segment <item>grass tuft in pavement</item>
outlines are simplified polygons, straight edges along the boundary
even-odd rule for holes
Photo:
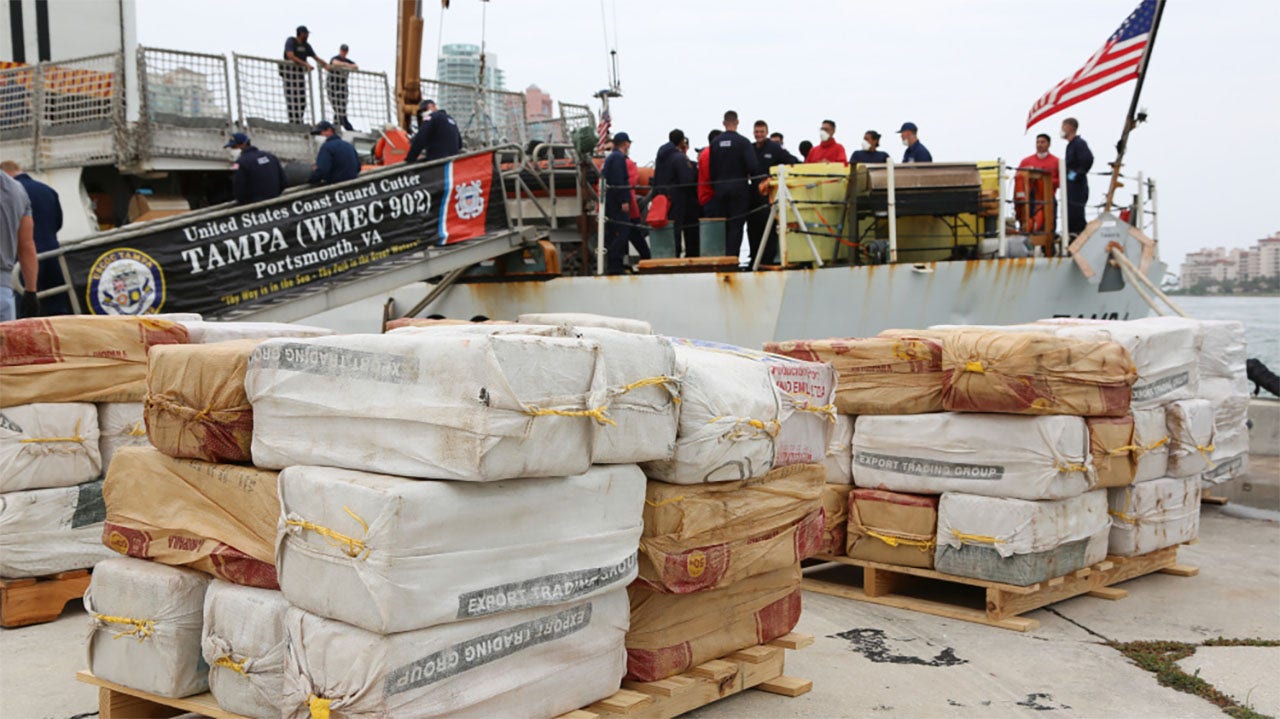
[[[1259,713],[1217,690],[1209,683],[1197,675],[1188,674],[1177,665],[1179,661],[1194,654],[1199,646],[1280,646],[1280,641],[1254,638],[1242,639],[1229,639],[1220,637],[1199,644],[1165,641],[1108,642],[1109,646],[1117,650],[1140,667],[1155,674],[1160,685],[1201,697],[1222,708],[1225,713],[1235,719],[1270,719],[1266,715]]]

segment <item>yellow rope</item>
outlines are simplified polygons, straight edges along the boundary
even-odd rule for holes
[[[128,436],[139,437],[143,437],[147,434],[144,421],[138,421],[127,432]]]
[[[684,494],[658,502],[654,502],[650,500],[646,499],[646,505],[657,508],[673,503],[681,501],[685,499]]]
[[[1131,524],[1138,524],[1138,519],[1136,516],[1128,514],[1122,511],[1108,510],[1108,514]]]
[[[1207,469],[1214,469],[1215,465],[1211,460],[1211,454],[1215,449],[1215,445],[1212,443],[1205,446],[1196,445],[1196,449],[1205,459],[1208,465]]]
[[[105,623],[126,625],[130,628],[112,635],[114,640],[125,636],[134,636],[141,642],[154,633],[155,624],[154,620],[146,619],[137,619],[126,617],[105,615],[94,613],[94,619]]]
[[[1004,543],[1004,540],[989,536],[965,533],[952,529],[951,534],[962,541],[986,544],[997,544]]]
[[[238,662],[234,661],[229,655],[224,655],[219,657],[215,660],[214,665],[224,667],[230,669],[243,676],[248,676],[244,666],[248,661],[248,657]]]
[[[824,417],[833,424],[836,422],[837,413],[834,404],[828,404],[819,406],[807,406],[798,407],[799,410],[809,412],[820,415]]]
[[[1063,464],[1059,463],[1054,465],[1059,472],[1078,472],[1087,473],[1088,469],[1087,464],[1069,463]]]
[[[1138,448],[1140,451],[1145,452],[1151,451],[1167,444],[1172,440],[1169,436],[1166,436],[1151,444],[1144,447],[1140,446]]]
[[[605,413],[608,408],[607,404],[593,409],[575,410],[543,409],[532,405],[525,408],[524,413],[532,417],[545,416],[584,417],[593,419],[600,425],[616,426],[616,422],[609,418]]]
[[[73,436],[69,437],[43,437],[25,438],[20,440],[20,444],[43,443],[55,443],[59,442],[82,443],[86,440],[80,434],[80,420],[77,420],[73,430]]]
[[[1112,449],[1109,453],[1112,456],[1134,452],[1144,449],[1139,445],[1127,445]]]
[[[354,538],[329,528],[306,520],[296,519],[286,519],[286,525],[299,527],[304,530],[312,531],[324,537],[329,544],[339,549],[352,558],[363,558],[369,551],[363,539]],[[366,536],[368,532],[368,526],[366,522],[348,507],[343,506],[343,510],[357,522],[361,525]]]
[[[981,361],[969,361],[965,363],[964,371],[974,373],[985,374],[985,368]]]
[[[314,695],[309,695],[308,702],[309,713],[311,719],[330,719],[330,709],[331,699],[321,698]]]
[[[669,390],[674,395],[671,385],[679,383],[675,378],[660,375],[639,380],[624,386],[615,394],[622,395],[634,390],[649,386],[660,385]]]
[[[931,539],[927,541],[917,540],[882,534],[864,527],[861,531],[866,534],[883,542],[892,547],[896,547],[900,545],[913,546],[924,552],[930,551],[935,545],[935,541]]]
[[[771,438],[776,437],[780,428],[780,423],[774,419],[766,421],[748,418],[736,419],[733,427],[724,434],[725,439],[734,440],[753,438],[753,433],[742,427],[751,428]],[[724,419],[724,415],[712,419],[707,423],[711,424]]]

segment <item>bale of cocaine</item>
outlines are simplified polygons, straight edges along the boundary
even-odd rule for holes
[[[245,391],[245,380],[250,356],[262,339],[242,339],[209,344],[194,344],[157,347],[150,352],[145,409],[147,431],[151,444],[169,456],[215,462],[247,462],[251,460],[253,412]]]
[[[848,518],[846,554],[851,558],[902,566],[933,568],[936,539],[939,496],[912,494],[873,489],[855,489],[848,498]]]
[[[142,402],[128,402],[126,403],[101,403],[97,404],[98,412],[99,442],[103,473],[109,466],[110,460],[120,448],[131,446],[145,446],[149,443]]]
[[[242,586],[215,579],[208,587],[204,601],[201,637],[201,654],[209,669],[208,679],[209,689],[219,706],[228,712],[258,719],[273,719],[281,716],[283,707],[284,662],[287,649],[284,618],[289,605],[279,591]]]
[[[1133,410],[1132,414],[1134,422],[1135,470],[1134,483],[1143,482],[1166,477],[1168,470],[1170,436],[1167,429],[1166,412],[1164,407]]]
[[[97,479],[101,475],[102,465],[99,441],[98,410],[94,404],[82,403],[37,403],[6,407],[0,411],[0,492],[71,486]],[[6,383],[4,393],[8,393],[10,386]]]
[[[1134,419],[1132,415],[1121,417],[1099,417],[1086,419],[1089,436],[1091,458],[1098,478],[1097,487],[1122,487],[1133,483],[1137,466],[1135,454],[1137,448],[1134,441]]]
[[[1080,339],[1086,341],[1108,340],[1125,347],[1134,363],[1137,377],[1133,385],[1131,406],[1137,409],[1163,405],[1171,401],[1196,397],[1200,377],[1196,321],[1179,318],[1155,318],[1123,321],[1056,318],[1039,322],[1059,337]]]
[[[831,363],[836,373],[837,385],[833,400],[837,411],[843,414],[911,414],[943,411],[942,348],[938,339],[912,335],[908,332],[900,336],[772,342],[764,344],[764,350],[807,361]]]
[[[848,509],[850,501],[849,497],[854,488],[848,484],[828,484],[823,485],[821,500],[825,521],[819,552],[838,556],[846,554],[847,532],[849,521]]]
[[[197,320],[180,323],[188,330],[190,344],[207,344],[249,339],[318,337],[336,334],[332,329],[289,323],[265,322],[221,322]]]
[[[653,329],[650,323],[641,320],[585,313],[526,313],[518,316],[519,324],[536,325],[566,325],[582,328],[590,327],[607,329],[635,334],[653,335]]]
[[[850,415],[837,415],[831,438],[823,464],[826,471],[826,482],[830,484],[842,484],[849,485],[853,483],[852,466],[853,457],[852,442],[855,418]]]
[[[1166,424],[1170,441],[1167,473],[1169,477],[1186,477],[1203,473],[1209,466],[1209,458],[1214,450],[1214,415],[1212,406],[1207,400],[1194,399],[1173,402],[1166,406]]]
[[[1111,521],[1109,553],[1121,556],[1137,556],[1193,540],[1198,536],[1201,496],[1200,478],[1192,476],[1183,478],[1164,478],[1108,490]]]
[[[98,561],[115,555],[101,543],[102,525],[105,513],[102,497],[102,481],[98,480],[74,486],[17,491],[0,494],[0,578],[36,577],[92,567]]]

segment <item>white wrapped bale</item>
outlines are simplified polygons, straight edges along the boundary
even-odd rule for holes
[[[292,340],[267,340],[256,348],[250,360],[244,386],[255,413],[251,456],[256,466],[278,469],[293,465],[322,465],[424,478],[479,481],[581,474],[590,466],[595,422],[604,418],[604,390],[597,343],[584,340],[526,336],[442,335],[352,335]]]
[[[98,403],[99,443],[102,468],[104,473],[109,466],[111,458],[119,448],[149,445],[142,403]]]
[[[1169,437],[1166,419],[1166,411],[1164,407],[1134,410],[1132,414],[1134,419],[1134,440],[1136,463],[1134,483],[1159,479],[1167,476],[1169,456]]]
[[[741,480],[764,476],[774,467],[777,436],[781,426],[782,398],[768,367],[756,361],[731,354],[677,344],[675,348],[677,373],[681,378],[681,401],[675,453],[671,459],[644,463],[645,473],[651,478],[677,484]]]
[[[1164,478],[1126,487],[1108,489],[1109,512],[1112,517],[1109,544],[1109,553],[1121,556],[1136,556],[1190,541],[1198,537],[1201,495],[1200,480],[1195,477],[1182,478]]]
[[[830,484],[843,484],[848,485],[853,483],[852,465],[853,457],[852,444],[855,418],[848,415],[837,415],[826,457],[823,462],[826,473],[826,482]]]
[[[1101,561],[1107,557],[1109,526],[1107,490],[1095,490],[1075,497],[1051,501],[1031,501],[997,498],[949,492],[942,495],[939,504],[935,569],[940,572],[1025,586],[1068,574]]]
[[[647,321],[585,313],[529,313],[519,315],[517,319],[520,324],[533,325],[566,325],[578,328],[590,327],[607,329],[634,334],[650,335],[654,333],[652,327]]]
[[[1210,377],[1201,381],[1201,397],[1209,401],[1213,412],[1214,431],[1213,438],[1213,450],[1208,455],[1209,465],[1202,474],[1202,479],[1213,484],[1221,483],[1236,477],[1244,476],[1248,470],[1249,440],[1248,415],[1250,398],[1247,392],[1239,391],[1235,380],[1216,377]]]
[[[97,410],[92,403],[37,403],[0,408],[0,493],[32,489],[73,486],[99,478],[102,469]]]
[[[212,578],[198,571],[131,558],[118,557],[99,562],[95,567],[89,588],[84,597],[85,608],[91,619],[92,629],[88,642],[89,668],[96,677],[132,688],[170,698],[184,697],[208,690],[208,668],[201,654],[201,630],[205,592]]]
[[[190,344],[204,344],[241,339],[296,338],[327,336],[337,334],[331,329],[287,323],[259,322],[181,321],[188,331]]]
[[[1162,405],[1168,402],[1195,397],[1199,382],[1198,328],[1196,321],[1179,318],[1165,318],[1159,321],[1145,319],[1122,321],[1065,319],[1043,320],[1044,325],[1053,325],[1055,335],[1090,341],[1107,339],[1123,346],[1129,353],[1137,370],[1138,378],[1132,388],[1131,407],[1138,409]]]
[[[201,645],[203,659],[209,666],[209,688],[220,708],[228,712],[258,719],[280,718],[282,711],[284,662],[287,647],[284,618],[289,605],[279,591],[242,586],[215,579],[209,586],[205,596]]]
[[[394,633],[523,609],[581,600],[627,586],[637,575],[636,552],[642,530],[646,483],[643,474],[633,465],[601,465],[574,477],[512,480],[482,484],[415,480],[320,467],[289,467],[280,476],[282,519],[276,555],[280,586],[289,602],[310,612],[380,633]]]
[[[1207,400],[1193,399],[1170,403],[1166,408],[1166,423],[1169,439],[1169,455],[1167,473],[1168,477],[1186,477],[1200,474],[1209,468],[1209,457],[1214,451],[1214,417],[1212,407]]]
[[[939,413],[912,415],[864,415],[857,418],[853,438],[853,473],[855,486],[911,493],[937,494],[951,492],[1032,500],[1065,498],[1079,495],[1094,487],[1097,480],[1090,451],[1088,430],[1084,418],[1064,415],[1027,416],[967,413]]]
[[[0,494],[0,578],[36,577],[92,567],[97,561],[118,555],[102,544],[102,524],[105,517],[101,479],[76,486],[20,491]]]
[[[337,719],[378,716],[417,719],[432,717],[553,717],[590,704],[617,692],[626,668],[624,638],[630,622],[626,591],[619,589],[585,601],[480,618],[409,632],[381,636],[291,607],[285,617],[290,646],[286,657],[284,719],[304,719],[322,715]]]

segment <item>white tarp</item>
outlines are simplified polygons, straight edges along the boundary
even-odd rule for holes
[[[1001,557],[1049,551],[1069,542],[1102,537],[1098,547],[1090,546],[1086,553],[1086,564],[1093,564],[1106,558],[1106,531],[1109,526],[1107,490],[1096,490],[1066,499],[1047,501],[1033,501],[988,497],[952,492],[944,493],[939,501],[937,546],[958,548],[966,544],[994,549]]]
[[[1169,455],[1169,437],[1166,420],[1166,411],[1164,407],[1133,410],[1135,455],[1137,462],[1134,483],[1159,479],[1167,475]]]
[[[149,445],[143,410],[143,403],[98,403],[99,444],[102,461],[102,469],[104,473],[109,466],[110,460],[119,448],[133,446],[145,446]]]
[[[0,408],[0,493],[31,489],[72,486],[93,480],[101,475],[102,466],[99,442],[98,415],[96,406],[91,403],[38,403]]]
[[[1109,549],[1111,554],[1123,556],[1136,556],[1190,541],[1198,536],[1201,493],[1200,480],[1195,477],[1181,478],[1164,478],[1126,487],[1110,488],[1108,492],[1112,528],[1110,532]]]
[[[1128,350],[1137,370],[1138,378],[1133,386],[1131,408],[1143,408],[1162,405],[1172,401],[1196,397],[1199,380],[1199,355],[1197,351],[1198,328],[1196,321],[1179,318],[1144,319],[1117,321],[1060,318],[1041,322],[1053,326],[1055,335],[1097,342],[1099,332]]]
[[[349,335],[317,338],[268,340],[254,349],[244,384],[254,411],[252,454],[255,465],[279,469],[293,465],[322,465],[424,478],[476,481],[581,474],[590,466],[595,424],[604,416],[605,393],[597,343],[585,340],[512,335],[438,334]]]
[[[209,666],[209,689],[220,707],[228,712],[258,719],[274,719],[282,715],[284,661],[287,645],[283,618],[289,605],[279,591],[242,586],[215,579],[209,586],[205,596],[201,645],[203,659]]]
[[[98,562],[83,602],[92,622],[88,642],[89,669],[99,678],[165,697],[178,698],[202,692],[208,688],[208,667],[201,654],[201,628],[205,593],[211,577],[195,570],[165,565],[139,559],[119,557]]]
[[[682,378],[679,422],[675,452],[671,459],[645,463],[643,467],[648,477],[677,484],[741,480],[764,476],[774,467],[777,436],[781,426],[783,399],[767,365],[734,354],[712,351],[683,344],[675,344],[677,374]]]
[[[282,521],[276,553],[279,582],[286,598],[297,607],[378,633],[394,633],[517,610],[581,600],[627,586],[637,575],[636,553],[642,529],[646,479],[635,465],[600,465],[579,476],[478,483],[415,480],[321,467],[289,467],[280,474]]]
[[[608,329],[635,334],[653,335],[652,326],[646,321],[628,318],[624,318],[585,313],[529,313],[519,315],[517,319],[520,324],[533,325],[567,325],[580,328],[592,327]]]
[[[837,415],[826,457],[823,462],[826,474],[826,482],[830,484],[853,484],[852,466],[853,454],[852,444],[855,417],[848,415]]]
[[[1062,415],[1027,416],[971,413],[937,413],[913,415],[864,415],[857,418],[853,438],[853,477],[857,487],[929,494],[956,492],[1033,500],[1073,497],[1091,489],[1096,483],[1085,419]]]
[[[1167,473],[1168,477],[1186,477],[1200,474],[1209,468],[1209,457],[1214,451],[1214,414],[1210,402],[1201,398],[1170,403],[1166,408],[1166,423],[1170,441],[1170,446]]]
[[[317,327],[295,324],[267,322],[228,322],[206,321],[184,321],[180,323],[188,329],[190,344],[203,344],[240,339],[295,338],[326,336],[336,334],[333,330]]]
[[[105,517],[101,479],[76,486],[9,492],[0,495],[0,578],[37,577],[72,570],[92,567],[97,561],[118,555],[102,544],[102,523]]]
[[[624,638],[630,622],[626,591],[619,589],[596,598],[557,606],[531,609],[391,635],[376,634],[292,608],[286,613],[286,630],[289,637],[284,686],[284,719],[371,717],[423,718],[430,717],[554,717],[610,696],[619,688],[626,664]]]

